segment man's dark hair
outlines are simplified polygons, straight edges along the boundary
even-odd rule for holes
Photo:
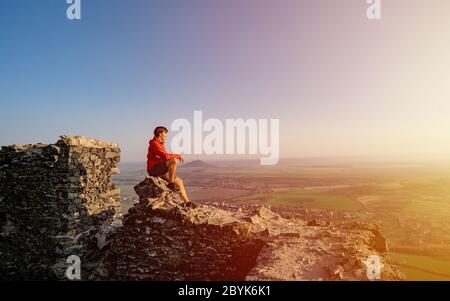
[[[155,128],[154,131],[154,135],[155,137],[159,137],[160,133],[167,132],[168,132],[168,129],[167,128],[162,126],[159,126]]]

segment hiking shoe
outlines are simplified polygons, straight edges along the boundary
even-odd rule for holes
[[[184,204],[185,208],[188,208],[193,209],[197,208],[197,205],[193,204],[195,203],[189,202]]]

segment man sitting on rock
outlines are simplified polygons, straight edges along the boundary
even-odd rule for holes
[[[165,149],[164,143],[168,134],[168,129],[164,127],[160,126],[155,128],[154,132],[154,136],[149,143],[147,159],[147,171],[150,176],[161,177],[169,182],[168,187],[173,190],[175,190],[175,185],[178,186],[180,195],[184,201],[186,207],[193,208],[197,207],[188,199],[182,179],[176,176],[176,169],[178,164],[183,162],[184,160],[182,156],[178,154],[168,154]]]

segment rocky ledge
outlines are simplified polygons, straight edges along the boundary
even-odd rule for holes
[[[166,182],[158,178],[148,177],[134,187],[140,201],[123,217],[123,226],[111,235],[102,238],[102,248],[96,271],[91,277],[95,279],[124,280],[368,280],[367,268],[372,266],[368,259],[379,258],[381,265],[381,280],[401,280],[405,276],[393,265],[389,264],[386,241],[381,235],[378,225],[349,221],[342,221],[337,224],[317,220],[309,221],[299,218],[284,218],[266,207],[261,206],[250,211],[240,209],[232,211],[209,205],[201,205],[194,209],[185,209],[179,195],[166,187]]]

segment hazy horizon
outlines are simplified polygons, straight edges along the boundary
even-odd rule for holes
[[[339,157],[280,157],[279,163],[272,165],[268,165],[267,167],[290,164],[297,165],[300,163],[323,165],[351,165],[349,164],[360,165],[384,164],[391,165],[417,165],[432,166],[436,165],[444,167],[450,167],[450,160],[441,158],[424,159],[400,158],[379,157],[373,156],[343,156]],[[185,164],[198,160],[210,163],[219,162],[229,163],[238,162],[245,162],[260,165],[259,157],[251,157],[247,155],[240,156],[234,155],[220,157],[218,156],[214,157],[187,155],[182,155],[185,159],[184,165]],[[141,160],[129,161],[122,161],[118,164],[143,164],[145,168],[146,159]]]

